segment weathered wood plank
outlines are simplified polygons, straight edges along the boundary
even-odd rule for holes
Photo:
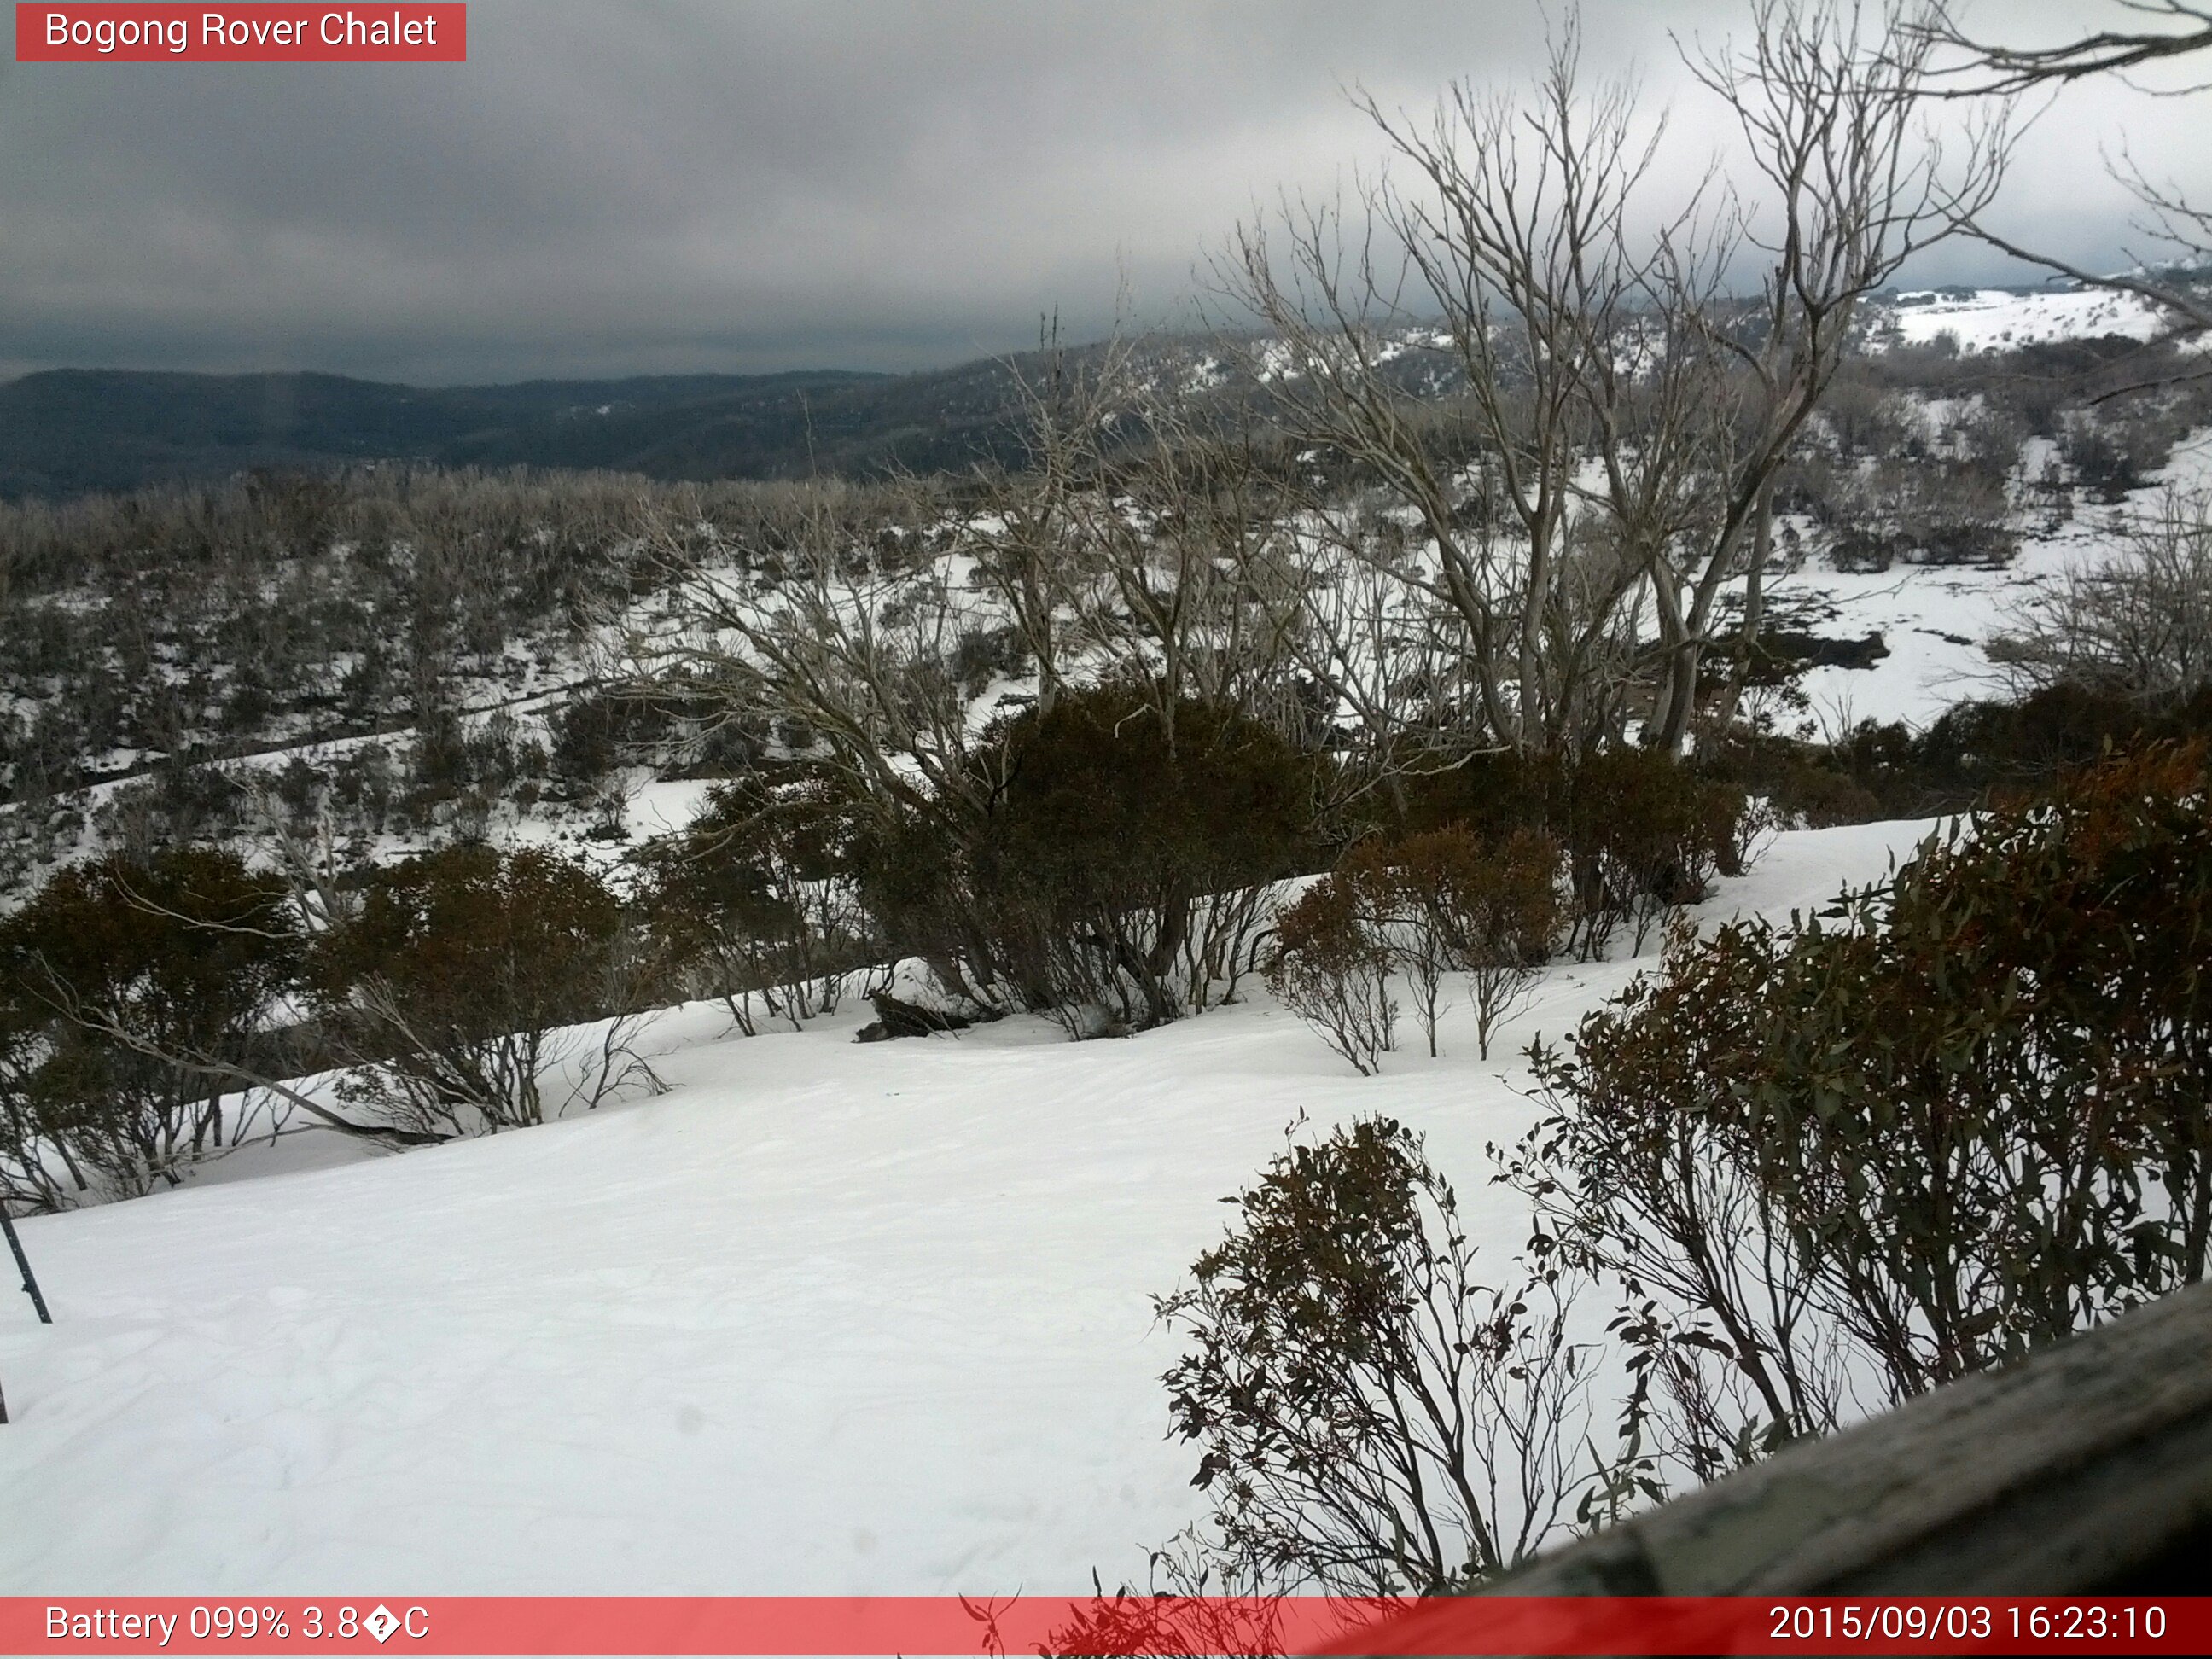
[[[2066,1593],[2111,1588],[2157,1561],[2184,1538],[2212,1529],[2212,1285],[2179,1292],[2003,1370],[1963,1380],[1826,1440],[1804,1445],[1626,1522],[1612,1534],[1540,1560],[1494,1589],[1510,1594]]]
[[[2033,1595],[2197,1589],[2212,1576],[2212,1285],[2195,1286],[2000,1371],[1961,1381],[1822,1442],[1807,1443],[1546,1558],[1487,1588],[1486,1594],[1516,1595]],[[1391,1651],[1423,1651],[1419,1627],[1441,1617],[1414,1612],[1392,1626]],[[1358,1651],[1358,1637],[1332,1650]]]

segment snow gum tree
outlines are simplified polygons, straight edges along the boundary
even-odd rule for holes
[[[1375,592],[1404,632],[1445,637],[1465,672],[1485,739],[1524,750],[1576,750],[1618,735],[1632,712],[1663,752],[1680,750],[1699,705],[1730,580],[1747,578],[1746,632],[1758,629],[1775,479],[1838,369],[1860,301],[1990,197],[2002,167],[2002,123],[1976,125],[1950,153],[1923,127],[1929,46],[1895,7],[1875,15],[1814,0],[1761,0],[1746,51],[1688,52],[1693,75],[1736,116],[1746,160],[1675,205],[1657,200],[1659,125],[1641,118],[1632,83],[1589,84],[1571,15],[1543,76],[1521,98],[1460,85],[1426,120],[1362,102],[1398,165],[1348,206],[1299,204],[1238,230],[1218,268],[1223,298],[1261,331],[1247,356],[1290,431],[1351,465],[1425,539],[1415,553],[1347,532],[1340,539],[1385,579]],[[1752,295],[1734,285],[1746,266],[1763,271]],[[1650,629],[1656,657],[1637,649]]]

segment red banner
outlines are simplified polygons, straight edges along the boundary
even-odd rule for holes
[[[427,1597],[392,1595],[314,1598],[0,1597],[0,1652],[13,1654],[817,1655],[1022,1656],[1043,1651],[1234,1656],[1321,1652],[1371,1655],[2018,1654],[2072,1652],[2198,1654],[2212,1651],[2212,1597],[1465,1598],[1357,1604],[1323,1597]]]
[[[466,6],[460,3],[366,4],[222,4],[18,3],[15,8],[15,56],[18,62],[461,62],[466,60]]]

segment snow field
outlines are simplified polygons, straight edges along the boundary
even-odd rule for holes
[[[671,1092],[541,1128],[398,1156],[363,1156],[313,1135],[227,1161],[220,1182],[21,1224],[58,1323],[41,1328],[20,1295],[0,1297],[0,1376],[15,1422],[0,1431],[0,1471],[18,1520],[0,1531],[0,1589],[20,1594],[1082,1593],[1091,1577],[1143,1578],[1144,1554],[1202,1512],[1193,1449],[1168,1443],[1162,1373],[1176,1355],[1149,1309],[1231,1218],[1218,1200],[1250,1182],[1302,1111],[1318,1130],[1364,1111],[1395,1115],[1422,1130],[1502,1279],[1526,1231],[1518,1202],[1488,1185],[1485,1142],[1510,1140],[1531,1117],[1517,1053],[1534,1031],[1556,1038],[1638,969],[1622,963],[1555,965],[1484,1065],[1463,1005],[1445,1018],[1442,1060],[1403,1051],[1363,1080],[1256,987],[1249,1001],[1127,1041],[1068,1044],[1042,1019],[1017,1019],[942,1039],[856,1046],[859,1007],[799,1032],[732,1038],[718,1006],[673,1011],[645,1041]],[[1893,823],[1781,836],[1747,878],[1722,884],[1705,915],[1810,908],[1906,855],[1932,825]]]
[[[1882,323],[1893,325],[1897,338],[1905,345],[1926,345],[1948,332],[1964,353],[2006,350],[2030,345],[2111,335],[2147,341],[2166,331],[2167,313],[2136,295],[2095,289],[2022,290],[2006,289],[1944,289],[1899,292],[1879,314]]]

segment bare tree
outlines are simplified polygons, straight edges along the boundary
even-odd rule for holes
[[[747,722],[822,773],[880,843],[913,846],[917,826],[940,858],[974,846],[1007,793],[1012,758],[1002,709],[981,705],[975,660],[1035,672],[1034,716],[1042,721],[1076,689],[1109,684],[1154,726],[1172,762],[1183,732],[1252,721],[1311,748],[1312,707],[1298,690],[1299,556],[1265,456],[1237,420],[1205,416],[1120,338],[1090,354],[1061,353],[1048,335],[1036,366],[1011,365],[1029,434],[1026,468],[984,471],[943,492],[908,480],[900,523],[864,535],[830,488],[819,489],[774,551],[669,526],[657,541],[679,630],[631,629],[632,673],[689,695],[717,720]],[[947,988],[987,1005],[1054,1006],[1036,973],[1021,974],[947,873],[922,948]],[[1188,1006],[1205,1006],[1218,983],[1232,984],[1249,957],[1262,896],[1243,889],[1186,896],[1197,912],[1163,920],[1152,951],[1185,959]],[[1206,708],[1211,724],[1183,718],[1193,705]],[[1081,939],[1053,942],[1081,954]]]
[[[1266,331],[1247,353],[1292,430],[1376,483],[1426,538],[1416,554],[1376,538],[1352,550],[1394,577],[1425,623],[1449,636],[1465,667],[1485,740],[1525,750],[1577,749],[1623,719],[1639,627],[1634,611],[1648,597],[1660,652],[1646,740],[1673,753],[1689,732],[1729,582],[1747,576],[1747,629],[1758,628],[1774,480],[1839,365],[1860,301],[1990,198],[2004,160],[2002,117],[1980,120],[1951,155],[1922,123],[1929,49],[1892,49],[1903,15],[1794,0],[1760,0],[1747,49],[1686,52],[1695,75],[1735,112],[1760,190],[1753,197],[1702,187],[1670,209],[1653,203],[1652,166],[1664,124],[1640,122],[1631,83],[1583,87],[1571,17],[1530,95],[1516,100],[1458,87],[1425,125],[1363,102],[1405,174],[1369,187],[1354,208],[1286,205],[1273,223],[1244,228],[1222,264],[1221,289]],[[1422,407],[1407,361],[1423,359],[1450,390],[1442,410]],[[1767,267],[1756,301],[1735,300],[1727,284],[1747,250]]]
[[[1954,54],[1943,68],[1948,95],[1967,97],[2008,96],[2059,88],[2094,76],[2117,76],[2212,49],[2212,9],[2179,0],[2117,0],[2141,27],[2098,30],[2043,47],[2006,45],[1968,32],[1948,6],[1939,4],[1918,27],[1923,37]],[[2191,334],[2212,327],[2212,298],[2201,283],[2162,277],[2138,258],[2136,270],[2100,274],[2017,243],[1989,228],[1975,213],[1962,217],[1965,229],[2001,252],[2088,287],[2135,295],[2161,309],[2181,332]],[[2212,260],[2212,210],[2191,203],[2175,187],[2158,183],[2139,165],[2124,142],[2116,157],[2107,158],[2108,172],[2133,195],[2142,210],[2134,225],[2139,234],[2164,247],[2168,262]],[[2185,96],[2204,89],[2201,82],[2149,95]]]
[[[1083,648],[1070,635],[1074,618],[1089,608],[1085,571],[1072,554],[1079,530],[1072,520],[1081,495],[1098,488],[1103,435],[1117,410],[1129,374],[1130,344],[1117,333],[1089,365],[1062,348],[1054,325],[1041,330],[1037,370],[1030,374],[1007,364],[1022,437],[1023,466],[981,470],[975,479],[979,507],[957,523],[960,550],[974,559],[976,580],[994,597],[1036,672],[1037,713],[1048,714],[1066,684],[1071,656]]]
[[[1963,47],[1974,55],[1970,68],[1982,78],[1979,90],[2010,94],[2100,75],[2117,73],[2212,47],[2212,10],[2179,0],[2118,0],[2122,8],[2146,18],[2167,20],[2181,26],[2179,30],[2100,30],[2046,47],[2021,47],[1978,43],[1965,33],[1947,8],[1938,8],[1929,21],[1930,32],[1947,44]]]
[[[2013,610],[2007,629],[1990,642],[1990,654],[2024,690],[2070,682],[2148,702],[2185,697],[2212,680],[2212,495],[2168,492],[2155,509],[2134,520],[2118,556],[2094,567],[2072,566],[2027,596]]]
[[[983,477],[976,510],[963,515],[952,550],[975,557],[975,578],[1002,609],[1037,673],[1037,713],[1048,714],[1074,670],[1139,690],[1171,732],[1170,709],[1188,699],[1258,719],[1294,735],[1308,722],[1291,690],[1304,577],[1289,520],[1292,501],[1244,410],[1231,406],[1206,410],[1178,384],[1164,351],[1149,361],[1139,344],[1117,334],[1082,365],[1051,342],[1036,373],[1011,364],[1026,437],[1026,467]]]
[[[1662,543],[1654,587],[1669,676],[1655,723],[1654,743],[1669,750],[1679,745],[1698,707],[1701,656],[1711,646],[1723,585],[1739,573],[1747,577],[1743,659],[1759,627],[1774,482],[1838,369],[1861,303],[1917,254],[1986,207],[2001,182],[2008,153],[2008,107],[2001,104],[1967,125],[1950,145],[1928,122],[1933,46],[1902,0],[1871,10],[1851,0],[1757,0],[1747,48],[1686,51],[1692,73],[1734,109],[1761,191],[1744,203],[1747,239],[1766,261],[1757,305],[1739,319],[1725,319],[1708,303],[1714,345],[1735,363],[1733,408],[1709,430],[1717,447],[1717,499],[1708,528],[1681,565]]]
[[[1412,557],[1386,543],[1352,548],[1401,586],[1420,625],[1448,630],[1467,672],[1483,738],[1526,750],[1574,745],[1586,715],[1577,672],[1643,572],[1616,565],[1589,583],[1569,577],[1577,477],[1594,439],[1589,392],[1646,279],[1626,238],[1630,199],[1651,166],[1654,140],[1637,134],[1631,88],[1616,83],[1587,97],[1577,84],[1577,36],[1571,24],[1532,96],[1524,103],[1457,86],[1427,125],[1362,105],[1416,182],[1374,184],[1355,207],[1285,204],[1274,223],[1242,227],[1219,270],[1222,291],[1267,331],[1247,356],[1299,441],[1328,447],[1418,522],[1429,547]],[[1419,409],[1397,365],[1411,353],[1450,381],[1453,393],[1442,411]]]
[[[672,686],[718,720],[752,723],[788,747],[812,751],[845,775],[857,798],[918,809],[937,799],[973,796],[979,788],[969,701],[953,666],[963,635],[992,619],[981,594],[953,586],[926,546],[929,514],[872,540],[843,511],[839,491],[823,486],[803,503],[775,556],[708,534],[702,546],[686,526],[662,525],[655,533],[655,555],[678,630],[633,628],[627,637],[629,668],[635,678]]]
[[[805,759],[879,840],[898,840],[921,825],[938,849],[962,845],[1005,787],[1004,763],[958,667],[963,643],[1004,623],[990,575],[978,586],[956,582],[945,554],[963,534],[916,484],[905,492],[904,521],[867,532],[837,486],[817,485],[801,500],[773,550],[665,523],[655,532],[653,557],[665,589],[666,617],[624,630],[628,676],[690,702],[708,721],[754,731],[788,757]],[[986,1006],[1003,1006],[1010,981],[998,951],[968,907],[954,904],[941,914],[960,937],[926,953],[947,989]],[[1012,556],[1036,560],[1031,626],[1054,632],[1046,656],[1057,663],[1063,611],[1041,549],[1013,547]],[[999,564],[1006,585],[1020,590],[1025,579]],[[977,557],[978,570],[1009,544],[1004,541]]]

